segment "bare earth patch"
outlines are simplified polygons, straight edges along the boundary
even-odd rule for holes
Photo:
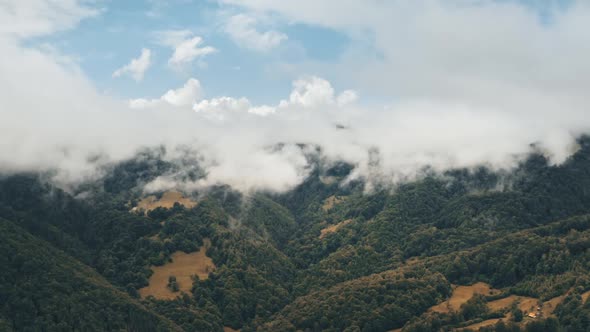
[[[328,234],[336,232],[337,230],[353,221],[351,220],[353,219],[348,219],[333,225],[331,225],[321,230],[320,233],[319,238],[322,239],[328,235]]]
[[[502,291],[495,289],[491,288],[488,284],[482,282],[478,282],[470,286],[455,286],[452,294],[450,299],[434,306],[429,309],[430,311],[442,313],[447,313],[453,311],[458,311],[462,305],[470,299],[476,294],[487,295],[493,295],[498,294]]]
[[[153,195],[147,197],[141,200],[136,207],[133,208],[132,211],[143,210],[147,212],[159,207],[168,208],[172,208],[176,202],[188,208],[192,208],[197,204],[189,198],[184,197],[182,193],[174,191],[165,192],[159,200]]]
[[[335,196],[333,195],[324,200],[324,205],[323,203],[322,209],[325,213],[326,212],[333,208],[335,205],[340,203],[344,201],[345,199],[345,197],[341,196]]]
[[[240,330],[236,330],[230,327],[223,327],[223,331],[226,332],[240,332]]]
[[[206,250],[211,246],[210,239],[204,239],[204,245],[197,251],[189,254],[179,251],[172,254],[172,262],[159,266],[151,266],[153,273],[149,280],[149,285],[139,290],[141,297],[144,298],[151,295],[158,299],[174,299],[183,292],[190,293],[192,286],[192,276],[196,275],[202,280],[207,279],[210,272],[214,271],[216,268],[210,257],[206,256]],[[169,276],[175,276],[179,287],[179,292],[173,292],[167,287]]]
[[[590,296],[590,291],[588,291],[586,292],[581,295],[582,299],[582,302],[585,303],[588,299]]]

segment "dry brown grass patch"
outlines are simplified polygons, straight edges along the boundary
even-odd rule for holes
[[[322,239],[328,235],[328,234],[336,232],[337,230],[353,221],[351,220],[353,219],[348,219],[333,225],[331,225],[321,230],[320,233],[319,238]]]
[[[540,303],[539,299],[535,298],[525,297],[523,297],[519,300],[518,307],[524,313],[532,313],[530,312],[536,313],[537,309],[540,304]]]
[[[326,212],[333,208],[336,205],[344,201],[345,199],[345,197],[332,195],[324,200],[324,202],[322,208],[323,211]]]
[[[141,297],[144,298],[151,295],[158,299],[174,299],[183,292],[190,293],[192,286],[192,276],[196,275],[202,280],[207,279],[210,272],[214,271],[216,268],[210,257],[206,256],[206,251],[210,246],[210,239],[204,239],[204,244],[197,252],[189,253],[178,251],[172,254],[172,262],[159,266],[151,266],[153,273],[149,280],[149,285],[139,290]],[[179,288],[179,292],[173,292],[167,287],[168,283],[168,278],[175,275]]]
[[[468,329],[475,331],[479,330],[481,328],[495,325],[497,323],[502,320],[504,319],[502,318],[498,318],[494,319],[491,319],[487,320],[467,326],[466,326],[462,328],[456,329],[456,331],[462,331]]]
[[[189,198],[184,197],[182,193],[174,191],[165,192],[159,200],[153,195],[146,197],[139,202],[137,206],[132,209],[132,211],[143,210],[147,212],[159,207],[168,208],[172,208],[176,202],[188,208],[192,208],[197,204]]]
[[[549,300],[544,302],[542,308],[542,313],[544,317],[547,317],[553,314],[554,311],[557,306],[562,303],[565,298],[567,294],[566,292],[566,294],[559,296],[553,298]]]
[[[461,305],[465,303],[470,299],[476,294],[487,295],[495,295],[500,293],[502,291],[495,289],[491,288],[488,284],[482,282],[478,282],[470,286],[455,286],[452,293],[451,298],[444,302],[438,304],[430,308],[429,310],[435,312],[443,313],[447,313],[453,311],[457,311],[460,309]]]
[[[517,302],[517,307],[524,312],[536,312],[538,306],[540,302],[537,298],[528,297],[524,296],[510,295],[508,297],[488,302],[488,307],[493,311],[497,311],[512,307],[513,303]]]

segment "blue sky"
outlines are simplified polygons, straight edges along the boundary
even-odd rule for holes
[[[157,97],[167,90],[180,86],[190,77],[195,77],[202,83],[206,97],[225,96],[246,96],[255,103],[275,103],[286,96],[291,88],[291,81],[297,77],[286,70],[278,70],[283,65],[311,61],[331,62],[336,60],[350,44],[350,39],[343,33],[327,28],[304,24],[279,22],[271,18],[265,28],[277,29],[289,37],[268,51],[262,52],[240,47],[224,31],[223,21],[225,17],[240,13],[240,9],[233,6],[223,6],[214,1],[135,1],[110,1],[100,3],[101,15],[84,20],[74,29],[35,39],[29,42],[40,44],[49,43],[55,46],[63,53],[74,58],[100,91],[122,98],[135,98],[147,96]],[[195,62],[177,71],[166,64],[173,50],[157,43],[155,33],[165,30],[188,30],[203,38],[203,45],[214,47],[218,52],[204,57],[200,63]],[[139,56],[142,47],[152,51],[152,64],[141,81],[136,82],[130,76],[112,77],[113,72]],[[317,75],[321,73],[299,73]]]
[[[327,79],[338,89],[354,88],[369,101],[381,102],[391,100],[395,97],[358,84],[354,76],[342,77],[340,69],[333,66],[344,57],[355,54],[358,62],[382,58],[383,51],[373,46],[372,31],[368,30],[364,35],[339,26],[331,27],[325,23],[293,19],[280,10],[254,11],[248,8],[248,1],[243,5],[226,4],[222,1],[204,0],[134,1],[97,1],[94,6],[102,10],[99,15],[82,20],[75,28],[27,41],[33,44],[49,43],[62,53],[74,58],[99,91],[121,98],[157,97],[169,89],[181,86],[188,78],[194,77],[200,81],[204,92],[204,97],[231,96],[237,97],[246,96],[255,104],[272,104],[285,97],[291,89],[291,82],[302,75],[316,75]],[[188,30],[204,39],[202,45],[214,47],[217,51],[179,69],[174,69],[166,64],[174,49],[157,43],[155,33],[166,30]],[[239,14],[249,15],[257,21],[251,26],[260,33],[274,31],[288,37],[266,51],[252,50],[238,43],[225,31],[229,17]],[[112,77],[113,72],[138,56],[144,47],[151,51],[150,65],[141,81],[134,81],[131,76]],[[540,20],[550,24],[552,14],[571,5],[571,0],[520,0],[520,4],[536,12]],[[516,3],[511,0],[499,0],[498,3]]]

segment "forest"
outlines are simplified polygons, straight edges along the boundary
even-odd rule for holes
[[[533,153],[511,171],[495,171],[485,168],[451,170],[441,174],[428,170],[416,180],[365,190],[363,180],[342,182],[355,166],[344,163],[323,164],[319,155],[312,174],[300,185],[284,193],[262,192],[244,194],[224,185],[197,192],[182,193],[195,204],[164,202],[164,192],[155,193],[148,207],[142,185],[175,167],[148,150],[105,171],[105,176],[66,191],[48,181],[48,174],[34,173],[0,175],[0,331],[372,331],[590,331],[590,138],[581,137],[578,151],[562,164],[552,166],[542,154]],[[204,275],[191,274],[187,285],[179,272],[170,272],[163,290],[168,297],[144,296],[145,289],[154,288],[154,269],[173,266],[175,256],[199,252],[212,261]],[[474,285],[486,285],[485,291],[476,291]]]

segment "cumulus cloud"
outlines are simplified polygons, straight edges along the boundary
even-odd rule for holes
[[[210,119],[223,120],[238,113],[248,113],[260,116],[265,116],[273,113],[276,111],[276,107],[265,105],[257,106],[253,106],[249,100],[246,97],[236,98],[224,96],[223,97],[219,97],[208,100],[203,100],[194,105],[193,109],[197,112],[209,117]]]
[[[54,170],[58,180],[70,183],[97,175],[101,165],[131,158],[142,147],[166,146],[165,160],[177,160],[180,146],[188,146],[207,175],[196,181],[183,181],[172,173],[147,186],[151,189],[175,187],[197,189],[213,184],[226,183],[242,190],[286,190],[300,183],[309,173],[311,167],[306,158],[307,151],[298,144],[319,145],[326,160],[344,160],[356,165],[353,176],[391,182],[417,176],[422,167],[429,166],[436,170],[483,165],[498,168],[510,168],[530,151],[533,142],[557,163],[568,157],[575,136],[590,130],[588,113],[590,77],[589,5],[579,2],[552,14],[551,20],[543,21],[532,10],[513,2],[479,1],[423,1],[401,2],[365,1],[287,1],[245,0],[238,2],[249,10],[278,13],[290,21],[323,26],[350,34],[353,40],[369,30],[379,57],[365,57],[355,52],[347,53],[332,67],[341,80],[352,82],[363,98],[351,90],[339,91],[328,81],[315,75],[295,79],[291,93],[285,91],[285,100],[269,106],[254,105],[249,99],[229,96],[203,99],[200,82],[192,79],[179,89],[168,91],[159,98],[136,101],[133,109],[124,101],[99,93],[75,62],[61,62],[59,54],[48,53],[26,42],[7,27],[0,34],[0,113],[0,169],[2,173],[26,170]],[[78,11],[48,4],[30,22],[26,36],[65,29],[95,12],[73,1],[85,10]],[[174,47],[194,37],[188,32],[167,35],[167,42]],[[388,104],[364,103],[367,93],[391,100]],[[17,22],[14,12],[0,5],[0,16]],[[53,23],[56,17],[67,17],[63,23]],[[42,28],[35,26],[37,22],[49,22]],[[222,121],[209,114],[223,114]],[[348,129],[340,130],[335,127],[336,122]],[[171,112],[171,108],[189,111]]]
[[[172,106],[176,107],[191,106],[202,97],[202,90],[200,82],[196,79],[190,78],[183,86],[177,89],[173,89],[169,90],[159,98],[155,99],[146,99],[142,98],[136,99],[129,100],[129,106],[136,109]]]
[[[288,39],[287,35],[281,32],[274,30],[269,30],[262,32],[257,29],[258,22],[256,18],[245,14],[238,14],[230,17],[225,24],[225,31],[232,39],[235,43],[242,47],[261,52],[266,52],[279,46],[284,41]]]
[[[191,108],[197,113],[211,120],[223,121],[230,118],[247,114],[258,116],[267,116],[280,111],[304,109],[315,109],[323,107],[330,107],[336,109],[344,107],[356,101],[358,96],[354,90],[346,90],[337,95],[329,81],[316,76],[310,76],[293,81],[293,88],[288,100],[281,100],[276,106],[266,105],[255,105],[246,97],[221,96],[208,99],[202,99],[202,89],[199,81],[193,78],[189,79],[183,87],[174,90],[170,90],[159,98],[153,99],[140,98],[129,100],[130,108],[140,109],[173,106],[187,109]]]
[[[112,77],[119,77],[123,75],[129,75],[136,81],[142,81],[145,73],[151,65],[151,52],[149,49],[143,48],[139,57],[131,60],[130,63],[118,69],[113,72]]]
[[[314,108],[331,106],[335,104],[342,106],[355,102],[358,98],[358,94],[353,90],[347,90],[336,96],[334,89],[329,81],[316,76],[310,76],[293,81],[293,90],[290,95],[288,100],[282,100],[279,106],[282,107],[297,106],[295,107]]]
[[[167,62],[170,66],[178,68],[190,64],[194,61],[202,58],[218,51],[214,47],[208,46],[203,46],[203,39],[199,36],[195,36],[190,30],[170,30],[166,31],[160,31],[156,33],[156,41],[165,46],[169,46],[174,50],[172,55]]]
[[[193,109],[197,112],[212,119],[221,120],[247,113],[259,116],[266,116],[280,112],[291,110],[307,109],[330,108],[338,109],[346,106],[356,101],[358,97],[357,93],[352,90],[346,90],[335,96],[335,92],[330,82],[322,78],[315,76],[308,76],[293,81],[293,88],[288,100],[281,100],[276,106],[264,105],[253,105],[248,98],[244,97],[238,98],[224,96],[201,101],[194,105]]]
[[[411,98],[449,101],[489,106],[493,105],[499,109],[520,112],[537,108],[536,101],[550,99],[580,105],[587,104],[587,96],[583,91],[590,83],[590,67],[586,60],[590,55],[590,49],[581,46],[590,43],[590,34],[586,33],[590,25],[585,18],[590,13],[590,4],[586,1],[576,0],[562,6],[540,5],[546,9],[542,16],[530,3],[516,0],[450,1],[437,0],[397,1],[328,0],[322,1],[222,0],[223,3],[241,6],[251,12],[282,17],[286,21],[328,28],[348,35],[352,41],[348,50],[338,61],[327,63],[307,63],[296,69],[307,71],[317,68],[334,71],[344,80],[354,82],[360,91],[366,90],[374,94],[398,100]]]
[[[357,92],[353,90],[345,90],[336,97],[336,103],[340,106],[345,106],[345,105],[353,103],[357,101],[359,97]]]

